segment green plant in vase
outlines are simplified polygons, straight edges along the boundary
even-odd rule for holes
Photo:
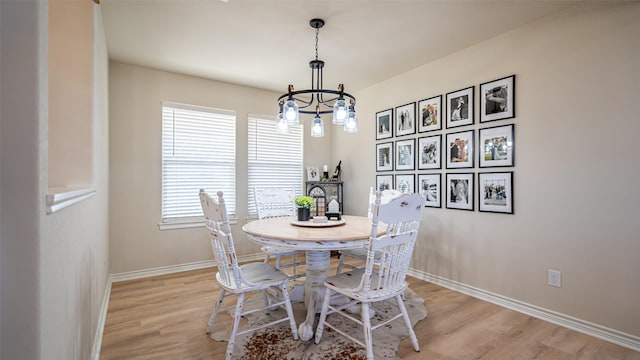
[[[295,203],[298,209],[298,221],[308,221],[310,218],[311,210],[314,204],[313,198],[310,196],[299,196],[295,198]]]

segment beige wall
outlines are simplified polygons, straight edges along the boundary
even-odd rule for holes
[[[437,133],[476,129],[484,127],[515,123],[515,168],[478,169],[478,164],[472,172],[514,170],[515,215],[484,213],[477,212],[477,183],[475,211],[427,208],[412,267],[419,271],[438,276],[634,335],[640,337],[640,260],[638,208],[640,201],[637,137],[640,133],[636,103],[640,88],[640,4],[608,5],[589,3],[533,23],[441,59],[357,93],[360,131],[355,137],[336,133],[334,137],[335,155],[344,159],[346,213],[366,214],[366,189],[375,184],[375,112],[474,85],[476,89],[476,110],[479,83],[516,74],[516,118],[441,131]],[[546,286],[548,268],[562,271],[562,289]]]
[[[247,217],[247,114],[274,114],[277,110],[277,93],[171,73],[115,62],[110,62],[110,123],[111,241],[111,273],[120,273],[211,260],[212,256],[208,236],[203,227],[160,231],[157,225],[161,219],[161,102],[168,101],[236,111],[237,123],[236,152],[237,156],[236,187],[238,224],[232,226],[239,255],[251,255],[259,252],[259,247],[248,242],[240,229]],[[305,165],[327,164],[332,153],[318,150],[327,148],[331,138],[330,132],[322,139],[312,139],[308,134],[308,118],[304,142]]]
[[[82,0],[75,4],[86,9],[85,15],[94,23],[94,41],[90,46],[72,49],[81,53],[93,53],[93,88],[90,92],[94,106],[91,114],[85,119],[93,130],[92,171],[97,195],[47,216],[44,197],[48,189],[48,164],[47,141],[49,136],[48,55],[48,41],[47,30],[49,7],[47,2],[20,1],[0,2],[2,9],[2,210],[2,322],[2,359],[86,359],[90,357],[108,275],[108,120],[107,105],[108,67],[106,45],[98,6]]]

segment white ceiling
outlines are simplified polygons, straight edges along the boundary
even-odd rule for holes
[[[346,92],[354,92],[542,17],[575,5],[577,1],[530,1],[524,0],[480,1],[376,1],[372,0],[304,1],[230,0],[226,3],[218,0],[101,0],[101,7],[110,58],[117,61],[282,92],[292,83],[299,90],[311,87],[311,72],[307,63],[315,57],[315,30],[308,25],[311,18],[323,18],[326,23],[319,33],[319,59],[325,61],[324,88],[334,88],[344,82]]]

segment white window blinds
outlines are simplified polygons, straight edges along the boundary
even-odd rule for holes
[[[281,134],[276,131],[275,119],[270,119],[249,114],[248,124],[248,216],[253,217],[257,216],[253,191],[254,186],[259,189],[267,187],[294,188],[296,195],[301,195],[303,191],[302,187],[303,181],[303,125],[293,126],[288,134]]]
[[[236,119],[235,112],[187,105],[163,102],[162,107],[162,219],[162,223],[200,221],[203,216],[198,194],[199,189],[204,189],[214,197],[217,191],[223,191],[229,217],[234,219],[236,206],[235,193],[235,149]]]

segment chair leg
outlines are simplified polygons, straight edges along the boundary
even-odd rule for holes
[[[331,290],[327,288],[325,293],[318,325],[317,326],[314,340],[315,344],[319,344],[321,340],[328,311],[330,303],[331,295]]]
[[[337,268],[336,275],[339,275],[341,273],[344,263],[343,264],[345,255],[341,253],[339,259],[339,263]]]
[[[219,310],[225,296],[225,291],[221,288],[220,293],[218,299],[209,319],[206,330],[206,333],[210,333],[212,329],[216,319]]]
[[[403,315],[404,321],[409,333],[409,335],[415,351],[418,352],[420,351],[418,340],[412,327],[411,322],[405,307],[404,302],[401,295],[397,295],[396,298],[399,308]]]
[[[372,343],[372,333],[370,316],[369,309],[370,306],[369,303],[361,303],[361,318],[363,325],[364,337],[366,348],[366,354],[367,360],[374,360],[373,350]]]
[[[287,284],[285,283],[280,286],[283,297],[285,301],[286,310],[289,318],[290,325],[294,340],[298,340],[299,338],[297,326],[295,322],[295,319],[293,311],[289,294],[287,288]]]
[[[226,359],[229,360],[231,359],[232,354],[235,344],[235,340],[238,329],[239,324],[243,309],[244,302],[244,298],[245,294],[241,292],[238,296],[234,317],[232,330],[229,339],[228,345],[226,351]]]

